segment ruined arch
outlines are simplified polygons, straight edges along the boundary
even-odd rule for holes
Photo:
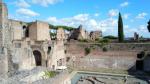
[[[41,66],[42,64],[42,55],[40,51],[36,50],[34,50],[33,53],[35,60],[36,66]]]
[[[47,51],[46,54],[40,46],[32,46],[32,52],[36,51],[40,52],[41,56],[41,65],[39,66],[47,66],[47,62],[46,61],[47,59],[45,53],[46,55]],[[34,58],[35,60],[35,56],[33,52]],[[36,64],[36,59],[35,61],[35,66]]]

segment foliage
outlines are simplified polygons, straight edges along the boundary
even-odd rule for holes
[[[105,39],[117,39],[117,37],[110,35],[108,36],[102,37]]]
[[[75,28],[67,26],[55,26],[58,28],[63,28],[64,30],[71,31]]]
[[[56,33],[54,33],[50,32],[51,37],[52,36],[56,36]]]
[[[106,44],[110,43],[110,40],[109,39],[101,39],[97,42],[104,44]]]
[[[91,48],[87,48],[89,47],[85,48],[85,54],[87,55],[91,52]]]
[[[150,20],[149,20],[147,28],[150,33]]]
[[[105,47],[103,47],[103,52],[107,52],[109,50]]]
[[[43,76],[49,78],[55,77],[58,73],[59,72],[51,71],[45,71]]]
[[[86,39],[80,39],[77,41],[82,42],[88,42],[88,40]]]
[[[124,40],[124,36],[123,27],[123,23],[121,13],[119,13],[118,24],[118,40],[119,42],[123,42]]]
[[[28,27],[32,25],[33,23],[34,22],[31,22],[27,23]]]
[[[55,26],[51,24],[49,24],[50,29],[58,30],[56,29],[61,28],[63,28],[65,30],[70,31],[74,29],[76,29],[72,27],[59,25],[60,26]]]
[[[99,41],[101,39],[97,38],[96,37],[95,41]]]

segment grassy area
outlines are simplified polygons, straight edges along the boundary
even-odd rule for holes
[[[55,77],[58,73],[59,72],[51,71],[45,71],[43,77],[50,78],[51,78]]]

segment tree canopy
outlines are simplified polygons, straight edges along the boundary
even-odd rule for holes
[[[70,31],[76,28],[71,27],[67,26],[60,25],[56,26],[55,26],[51,24],[49,24],[49,26],[52,30],[53,29],[57,30],[59,28],[63,28],[65,30]]]
[[[148,22],[148,26],[147,26],[149,33],[150,31],[150,19]]]
[[[124,41],[124,37],[123,24],[121,13],[119,13],[118,24],[118,40],[119,42],[123,42]]]

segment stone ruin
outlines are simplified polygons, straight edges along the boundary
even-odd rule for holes
[[[82,25],[81,25],[76,29],[75,29],[72,31],[71,31],[69,39],[80,40],[85,39],[90,40],[94,40],[99,38],[102,37],[102,32],[100,31],[91,31],[90,33],[84,29]]]
[[[90,40],[96,41],[95,40],[100,38],[101,36],[102,38],[102,32],[100,31],[91,31],[90,34]]]
[[[136,31],[134,34],[134,39],[135,41],[139,41],[139,35]]]
[[[64,34],[62,29],[58,30],[57,31],[57,40],[53,42],[51,40],[49,31],[50,31],[48,23],[40,21],[30,22],[31,23],[20,21],[15,20],[11,19],[8,19],[8,10],[6,4],[2,2],[2,0],[0,2],[0,8],[1,6],[0,13],[0,68],[1,66],[0,75],[2,77],[7,77],[8,74],[7,73],[13,74],[13,72],[23,70],[29,70],[37,66],[41,66],[48,67],[55,70],[61,66],[66,66],[65,60],[64,45],[63,40]]]

